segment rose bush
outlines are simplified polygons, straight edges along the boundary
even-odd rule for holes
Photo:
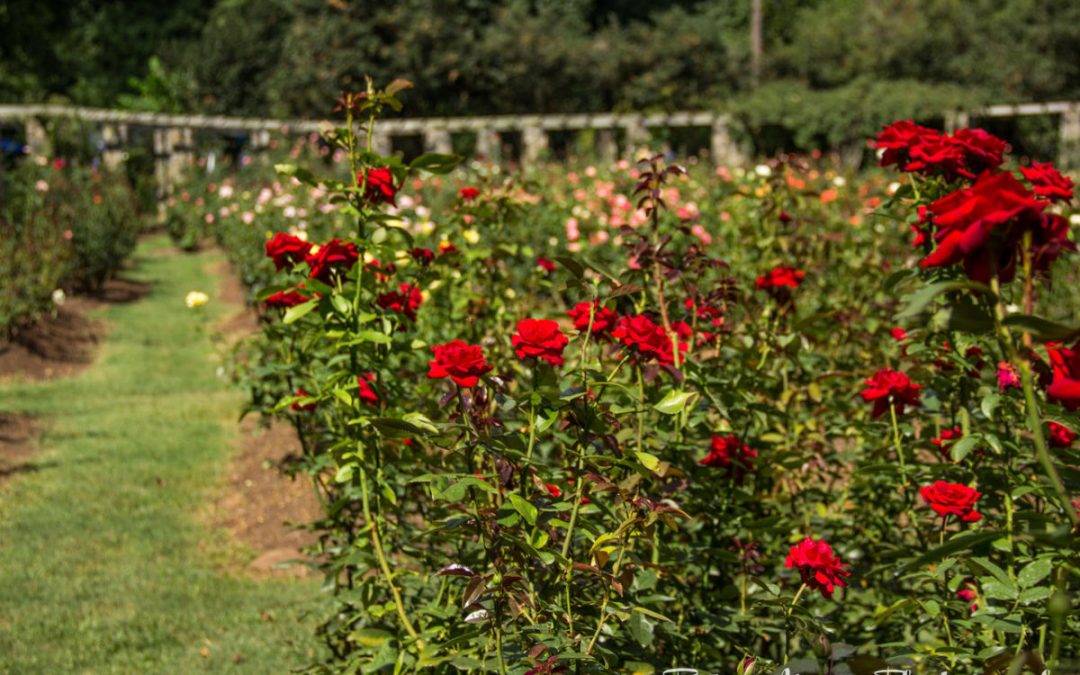
[[[1077,493],[1077,453],[1065,431],[1080,428],[1066,403],[1077,331],[1035,312],[1076,307],[1074,275],[1060,264],[1071,253],[1063,178],[1010,178],[1005,143],[980,130],[947,135],[907,123],[882,133],[883,163],[906,170],[909,180],[888,187],[881,174],[853,181],[805,158],[784,158],[745,172],[667,166],[662,159],[507,177],[480,165],[461,184],[442,176],[457,160],[430,154],[411,161],[377,155],[352,129],[399,105],[397,85],[342,98],[347,124],[325,137],[330,177],[319,178],[290,163],[267,186],[234,186],[241,203],[206,200],[220,239],[266,310],[262,337],[249,346],[244,378],[255,409],[293,422],[304,450],[301,463],[327,508],[314,554],[337,603],[319,629],[328,654],[312,671],[658,672],[671,665],[760,672],[799,660],[866,673],[908,659],[926,672],[980,668],[1004,672],[1015,658],[1058,667],[1077,655],[1078,620],[1067,611],[1076,581],[1071,496]],[[913,251],[906,239],[908,226],[923,234]]]

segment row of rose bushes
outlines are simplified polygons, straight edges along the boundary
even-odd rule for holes
[[[120,270],[133,250],[143,222],[136,208],[133,192],[122,176],[104,174],[95,169],[75,165],[62,158],[50,160],[36,158],[25,160],[0,174],[0,289],[0,337],[12,337],[21,328],[55,309],[69,292],[94,291]]]
[[[1080,654],[1080,619],[1070,610],[1075,592],[1080,360],[1072,319],[1078,302],[1069,233],[1073,185],[1050,165],[1013,166],[1004,142],[976,129],[947,135],[908,123],[893,124],[877,140],[884,165],[905,172],[903,181],[845,180],[803,157],[773,161],[748,172],[667,166],[661,161],[505,176],[489,169],[443,179],[454,159],[428,155],[409,164],[373,153],[351,134],[356,115],[372,123],[394,90],[343,98],[348,123],[324,140],[349,168],[345,179],[318,178],[291,164],[268,186],[219,183],[197,198],[264,309],[263,334],[247,347],[244,378],[255,410],[293,422],[304,450],[297,471],[309,476],[325,507],[314,555],[338,603],[319,629],[326,655],[313,672],[654,672],[676,666],[759,674],[780,664],[867,672],[908,661],[922,672],[1007,671],[1010,665],[1067,672]]]

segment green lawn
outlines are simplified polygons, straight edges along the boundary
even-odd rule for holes
[[[212,531],[202,514],[220,484],[235,436],[240,397],[218,380],[209,326],[234,308],[217,304],[217,280],[207,272],[219,255],[158,255],[168,244],[159,237],[141,244],[131,277],[153,283],[152,293],[138,302],[108,307],[101,315],[112,327],[97,364],[77,379],[0,386],[0,410],[31,413],[46,423],[36,472],[23,474],[0,488],[0,673],[92,673],[285,672],[314,658],[311,614],[322,600],[317,581],[252,581],[220,564],[229,545],[226,533]],[[212,301],[198,313],[185,308],[184,295],[192,289],[209,293]]]

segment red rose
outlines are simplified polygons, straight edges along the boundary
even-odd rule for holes
[[[376,302],[379,307],[401,314],[412,321],[416,321],[416,313],[423,300],[422,293],[418,287],[409,283],[401,283],[397,290],[377,295]]]
[[[385,203],[393,206],[399,187],[395,186],[393,174],[387,166],[360,171],[357,175],[357,184],[363,187],[365,200],[373,204]]]
[[[434,259],[434,254],[430,249],[424,248],[414,248],[409,251],[409,255],[417,262],[423,266],[429,265]]]
[[[724,324],[723,312],[720,308],[707,304],[699,302],[693,298],[686,298],[684,301],[684,306],[687,310],[691,310],[696,314],[697,318],[709,321],[714,326],[720,326]]]
[[[286,233],[278,232],[265,245],[266,256],[271,258],[277,270],[296,264],[304,259],[309,254],[312,244],[297,237]]]
[[[1002,361],[997,364],[997,375],[999,390],[1001,394],[1011,388],[1021,388],[1021,382],[1020,377],[1015,368],[1010,362]]]
[[[539,256],[536,261],[538,267],[548,273],[552,273],[556,270],[556,266],[554,262],[544,257]]]
[[[1016,253],[1025,230],[1034,231],[1036,240],[1060,238],[1060,234],[1042,232],[1055,224],[1042,222],[1041,214],[1047,203],[1037,199],[1010,172],[996,174],[983,173],[971,187],[954,192],[932,203],[929,208],[936,231],[933,237],[938,246],[919,263],[925,268],[940,267],[962,263],[969,278],[986,283],[995,268],[1003,281],[1011,280],[1014,273]]]
[[[983,516],[974,510],[975,502],[981,497],[981,493],[965,485],[945,482],[938,480],[933,485],[920,487],[920,492],[922,496],[935,512],[942,517],[955,516],[966,522],[976,522]]]
[[[267,297],[264,301],[265,306],[269,307],[284,308],[289,308],[306,302],[309,298],[305,297],[295,290],[284,290],[275,293]]]
[[[903,414],[905,405],[918,406],[921,392],[922,385],[913,383],[906,374],[888,368],[884,368],[876,372],[872,377],[865,380],[867,387],[860,394],[866,402],[874,402],[872,417],[877,418],[889,410],[890,402],[895,406],[897,414]]]
[[[660,365],[674,365],[674,351],[671,340],[662,326],[656,324],[645,315],[630,317],[622,317],[617,327],[612,331],[611,336],[628,348],[632,350],[643,360],[656,359]],[[680,353],[686,351],[688,347],[685,342],[679,342],[678,346]]]
[[[557,486],[553,484],[545,484],[545,488],[549,494],[553,498],[557,498],[561,497],[562,493],[561,489]]]
[[[469,186],[462,188],[459,192],[459,196],[465,201],[471,201],[477,197],[480,193],[479,189],[475,187]]]
[[[1051,347],[1047,349],[1052,371],[1052,380],[1050,386],[1046,390],[1047,397],[1051,400],[1059,402],[1070,411],[1074,411],[1080,408],[1080,341],[1070,349],[1062,347]]]
[[[1030,167],[1020,167],[1020,171],[1031,184],[1035,194],[1051,201],[1058,201],[1067,202],[1071,201],[1074,195],[1074,185],[1072,179],[1064,176],[1050,163],[1041,163],[1033,162]]]
[[[951,429],[943,429],[939,437],[931,439],[931,443],[939,448],[943,456],[947,460],[951,460],[950,449],[952,444],[962,437],[962,429],[959,425]]]
[[[450,377],[457,385],[467,388],[473,388],[478,382],[480,377],[494,368],[487,364],[481,347],[467,344],[459,339],[451,342],[433,347],[435,359],[429,362],[429,368],[428,377],[434,379]]]
[[[308,411],[314,410],[318,404],[314,402],[302,405],[298,401],[290,404],[290,409],[295,412]],[[302,388],[297,388],[294,396],[303,397],[308,397],[308,393]]]
[[[965,128],[955,132],[949,140],[951,144],[960,149],[963,154],[963,166],[960,174],[971,179],[987,170],[995,170],[1003,163],[1003,156],[1009,145],[1003,140],[981,129],[969,129]]]
[[[576,330],[583,332],[589,329],[590,313],[592,314],[592,324],[591,333],[595,336],[606,336],[614,329],[619,319],[618,315],[613,311],[601,305],[595,300],[591,305],[587,302],[581,302],[566,313],[572,319]]]
[[[375,381],[376,377],[375,373],[365,373],[357,376],[359,400],[364,403],[371,405],[377,405],[379,401],[378,397],[375,391],[369,383]]]
[[[457,247],[452,243],[448,241],[444,241],[439,243],[439,251],[440,255],[446,255],[451,254],[459,252],[458,251]]]
[[[956,592],[956,596],[965,602],[970,603],[969,608],[969,612],[974,612],[977,608],[977,588],[975,579],[970,577],[963,580],[961,586]]]
[[[703,466],[726,469],[728,474],[741,482],[743,476],[753,468],[753,460],[758,456],[757,452],[734,435],[724,436],[713,435],[711,439],[709,454],[699,462]]]
[[[517,323],[517,333],[511,337],[511,341],[515,354],[521,359],[536,358],[545,360],[554,366],[561,366],[565,362],[562,353],[568,343],[568,339],[560,330],[557,322],[550,320],[525,319]]]
[[[764,290],[769,290],[787,287],[793,289],[799,286],[805,275],[803,271],[790,267],[777,267],[764,274],[759,276],[756,282],[756,288]]]
[[[332,274],[334,270],[345,272],[355,264],[359,257],[358,250],[354,244],[335,239],[321,246],[313,253],[309,253],[306,259],[311,271],[309,276],[325,283],[330,283]]]
[[[911,160],[901,168],[908,172],[914,172],[929,176],[941,176],[950,181],[954,181],[961,177],[970,178],[974,176],[965,168],[965,152],[963,148],[952,141],[948,136],[937,136],[924,138],[922,142],[912,147],[910,152]]]
[[[883,151],[880,161],[881,166],[898,165],[902,170],[910,162],[913,148],[926,142],[940,139],[940,133],[935,130],[915,124],[912,120],[895,122],[883,128],[876,138],[876,147]]]
[[[824,597],[831,598],[835,587],[846,587],[845,577],[850,576],[850,572],[843,569],[849,563],[843,563],[834,554],[830,545],[823,540],[816,541],[809,537],[791,548],[785,562],[786,568],[795,568],[799,571],[802,582],[812,589],[819,590]]]
[[[1076,433],[1067,427],[1052,421],[1048,422],[1049,430],[1049,439],[1051,447],[1062,448],[1067,448],[1071,447],[1077,437]]]

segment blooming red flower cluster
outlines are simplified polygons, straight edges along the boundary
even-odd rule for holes
[[[471,201],[475,199],[480,193],[479,189],[471,186],[466,186],[468,187],[461,188],[459,192],[459,196],[465,201]]]
[[[905,406],[909,405],[914,407],[919,405],[922,385],[913,383],[906,374],[889,368],[885,368],[878,371],[864,381],[867,386],[861,393],[862,398],[867,402],[874,402],[872,417],[877,418],[889,410],[890,403],[895,406],[897,414],[903,414]]]
[[[1042,163],[1034,162],[1028,167],[1020,167],[1021,174],[1031,183],[1033,192],[1040,197],[1051,201],[1070,202],[1074,194],[1074,184],[1071,178],[1063,176],[1051,163]]]
[[[290,408],[293,412],[310,411],[314,410],[317,405],[315,402],[301,405],[299,401],[290,404]],[[302,397],[307,397],[310,395],[302,388],[297,388],[295,392],[295,396]]]
[[[756,288],[768,291],[783,288],[789,288],[794,289],[798,287],[805,276],[804,272],[792,267],[779,266],[758,277],[756,281]]]
[[[418,287],[409,283],[400,283],[397,291],[391,291],[380,294],[376,297],[376,304],[381,308],[401,314],[411,321],[415,321],[418,310],[423,301],[422,293]]]
[[[983,494],[968,486],[939,480],[932,485],[919,488],[921,495],[935,512],[942,517],[955,516],[965,522],[975,522],[981,519],[982,515],[974,510],[975,503]]]
[[[589,302],[581,302],[566,313],[573,320],[574,328],[579,331],[584,332],[589,329],[590,315],[592,313],[592,322],[591,335],[599,337],[607,337],[618,323],[619,317],[617,313],[601,305],[598,301],[594,301],[591,308]]]
[[[1052,421],[1048,422],[1049,432],[1049,442],[1052,447],[1061,448],[1070,448],[1077,438],[1077,433],[1062,425]]]
[[[433,350],[435,357],[429,364],[428,378],[437,379],[449,377],[458,385],[465,388],[475,387],[480,377],[493,369],[486,361],[482,347],[475,345],[469,345],[461,340],[454,340],[446,344],[433,346]]]
[[[280,270],[288,266],[294,265],[304,260],[312,248],[312,244],[288,233],[278,232],[265,245],[266,256],[272,259],[276,269]]]
[[[724,436],[714,435],[711,440],[709,453],[699,463],[704,466],[725,469],[730,476],[741,482],[746,473],[753,470],[753,461],[758,455],[757,451],[741,441],[737,436],[733,435]]]
[[[542,359],[554,366],[561,366],[565,362],[562,354],[568,343],[568,339],[561,331],[557,322],[550,320],[525,319],[518,322],[517,327],[517,333],[512,336],[511,341],[515,354],[521,359],[533,358]]]
[[[299,293],[297,290],[290,289],[277,292],[267,297],[264,301],[265,306],[279,308],[289,308],[306,302],[308,298]]]
[[[824,597],[831,598],[835,588],[847,586],[844,578],[850,576],[850,572],[842,568],[850,565],[840,561],[829,544],[823,540],[816,541],[807,536],[801,543],[791,547],[785,562],[785,567],[797,569],[804,584],[811,589],[819,590]]]
[[[409,255],[422,266],[428,266],[434,259],[434,254],[430,249],[424,248],[414,248],[409,251]]]
[[[379,401],[378,395],[373,388],[370,383],[375,381],[376,377],[374,372],[360,374],[357,378],[358,386],[358,393],[360,401],[369,405],[377,405]]]
[[[662,326],[655,323],[647,316],[643,315],[621,317],[617,326],[612,332],[611,336],[633,352],[642,362],[654,359],[661,365],[674,365],[674,348],[671,340]],[[681,354],[689,348],[686,342],[679,341],[678,347]]]
[[[373,204],[378,204],[382,203],[394,206],[396,197],[399,187],[395,185],[392,171],[387,167],[379,167],[360,171],[357,175],[357,184],[363,187],[365,200]]]
[[[933,238],[937,245],[919,264],[925,268],[943,267],[961,263],[969,278],[986,283],[995,272],[1004,282],[1014,277],[1017,255],[1025,233],[1030,233],[1034,255],[1033,266],[1036,271],[1044,271],[1064,250],[1075,250],[1075,244],[1068,240],[1069,222],[1059,215],[1043,213],[1049,202],[1038,198],[1009,172],[981,174],[971,187],[958,190],[930,204],[925,214],[936,228]]]
[[[899,121],[885,127],[877,137],[877,148],[883,151],[880,161],[881,166],[896,165],[903,171],[930,176],[942,176],[950,181],[960,178],[972,179],[983,171],[995,169],[1002,164],[1004,152],[1009,148],[1004,141],[980,129],[962,129],[950,136],[909,121]]]
[[[938,437],[931,439],[931,443],[939,448],[944,459],[951,460],[950,449],[952,444],[962,437],[962,429],[959,425],[951,429],[943,429]]]
[[[335,271],[346,272],[359,260],[359,252],[354,244],[337,239],[334,239],[316,248],[314,252],[308,254],[306,260],[310,268],[310,278],[316,279],[325,283],[330,283],[332,275]]]
[[[1046,390],[1047,397],[1051,400],[1059,402],[1069,411],[1074,411],[1080,408],[1080,341],[1071,348],[1062,347],[1052,343],[1047,345],[1047,352],[1051,363],[1052,375],[1052,382]]]

